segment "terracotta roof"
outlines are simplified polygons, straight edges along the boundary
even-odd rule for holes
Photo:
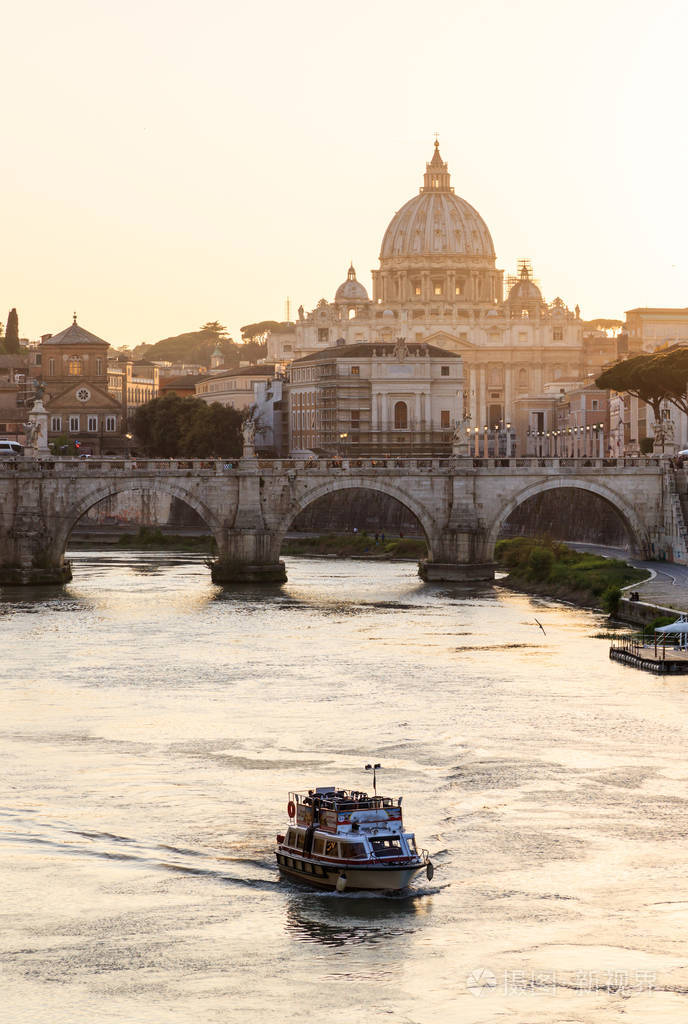
[[[225,370],[221,373],[216,373],[208,376],[215,380],[240,376],[273,376],[275,372],[275,364],[255,364],[253,365],[232,370]]]
[[[99,344],[109,346],[109,343],[89,332],[75,322],[64,330],[48,339],[46,343],[50,345],[63,344],[71,346],[85,344]]]
[[[168,378],[160,377],[159,384],[160,389],[172,387],[180,387],[188,385],[190,389],[194,389],[196,384],[211,377],[209,374],[184,374]]]

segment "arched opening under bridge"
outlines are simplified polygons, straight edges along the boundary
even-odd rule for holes
[[[67,548],[74,551],[78,546],[114,550],[156,550],[208,554],[215,552],[221,537],[220,525],[207,507],[183,489],[170,482],[151,485],[147,482],[138,487],[126,481],[96,488],[78,500],[63,518],[54,538],[54,555],[63,561]]]
[[[587,482],[562,486],[552,481],[528,488],[510,502],[495,519],[488,540],[489,553],[493,551],[497,540],[521,536],[530,537],[545,536],[561,542],[576,542],[624,550],[630,553],[647,554],[648,542],[645,530],[633,508],[604,486]]]
[[[280,525],[279,534],[281,549],[285,554],[330,553],[335,554],[370,554],[391,557],[432,558],[433,547],[437,541],[437,528],[431,515],[421,504],[390,486],[346,483],[331,483],[302,498],[289,512]]]

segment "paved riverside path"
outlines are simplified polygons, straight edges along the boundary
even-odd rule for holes
[[[657,575],[643,583],[635,584],[632,589],[638,590],[642,601],[670,608],[683,612],[688,611],[688,567],[665,561],[651,561],[637,559],[629,555],[628,551],[622,548],[579,542],[566,541],[567,546],[578,550],[587,551],[607,557],[620,559],[632,566],[653,571]]]

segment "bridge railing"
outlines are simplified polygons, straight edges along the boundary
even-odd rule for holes
[[[391,458],[369,457],[355,458],[271,459],[167,459],[96,457],[85,459],[62,457],[35,459],[29,457],[0,461],[0,471],[30,472],[39,469],[42,473],[86,476],[107,473],[177,473],[211,475],[222,475],[246,468],[257,468],[262,471],[303,473],[358,470],[431,472],[472,469],[491,469],[521,472],[536,469],[569,470],[576,472],[586,469],[610,470],[635,468],[666,467],[668,461],[659,457],[569,458],[527,456],[506,458],[479,458],[469,456],[445,458]]]

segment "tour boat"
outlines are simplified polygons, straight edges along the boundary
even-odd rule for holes
[[[392,798],[332,787],[319,787],[304,794],[290,793],[287,808],[289,824],[285,835],[277,835],[276,859],[281,873],[309,884],[342,892],[346,890],[400,890],[405,888],[420,871],[425,870],[428,879],[433,879],[434,869],[426,850],[417,851],[414,834],[404,830],[402,815],[402,798]]]

